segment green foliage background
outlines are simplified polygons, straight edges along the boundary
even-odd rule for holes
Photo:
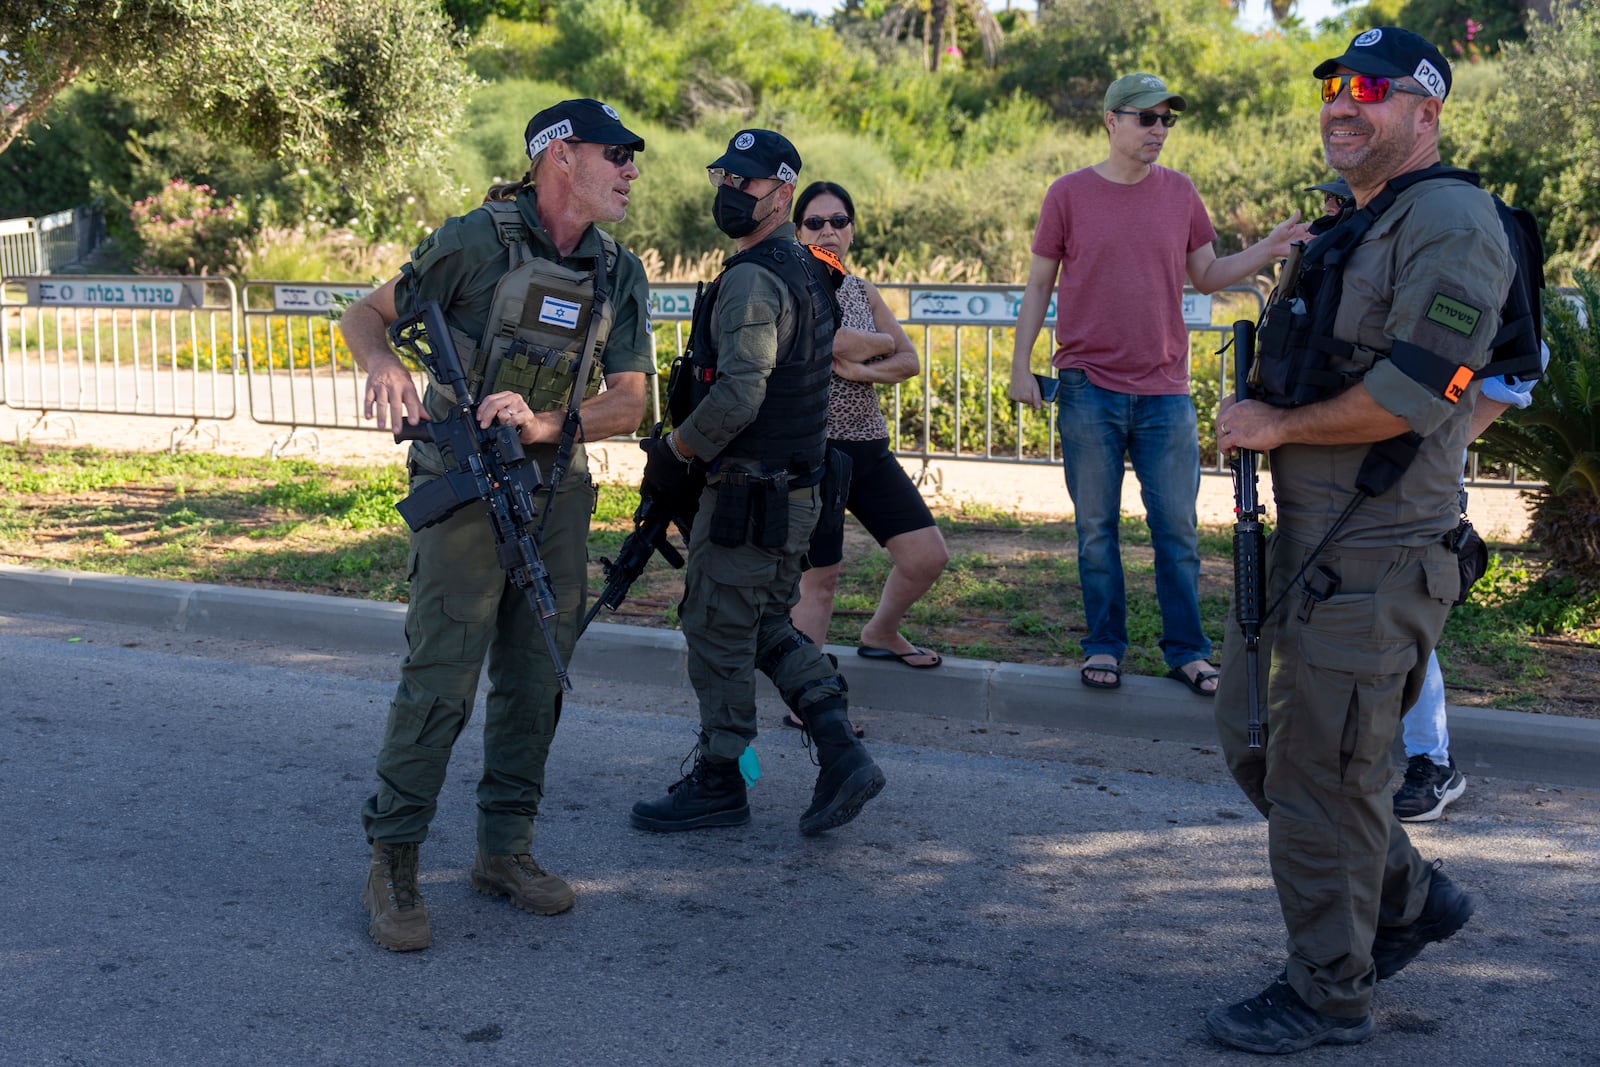
[[[390,85],[393,114],[350,110],[332,117],[322,151],[270,151],[171,105],[161,84],[82,82],[64,92],[46,119],[0,156],[0,216],[41,214],[97,198],[128,245],[127,207],[175,178],[209,184],[243,204],[271,242],[314,241],[333,229],[403,249],[444,217],[471,208],[491,182],[521,175],[523,127],[532,111],[566,95],[592,95],[614,104],[649,143],[629,220],[616,228],[619,239],[691,274],[704,271],[725,243],[710,223],[703,167],[737,128],[760,124],[785,131],[802,150],[805,178],[829,177],[852,189],[861,215],[854,255],[858,268],[881,280],[1019,281],[1041,194],[1057,175],[1101,158],[1100,101],[1107,80],[1130,69],[1153,69],[1191,102],[1162,160],[1192,175],[1219,226],[1219,254],[1245,246],[1293,210],[1318,207],[1304,187],[1326,177],[1316,130],[1317,101],[1309,69],[1344,46],[1355,27],[1396,20],[1434,35],[1455,62],[1456,84],[1445,114],[1446,159],[1484,172],[1487,185],[1534,210],[1544,224],[1556,284],[1600,260],[1600,137],[1585,115],[1600,90],[1600,5],[1556,0],[1556,23],[1524,23],[1516,0],[1374,0],[1319,28],[1291,19],[1274,32],[1251,34],[1237,26],[1231,5],[1213,0],[1055,0],[1036,21],[1022,12],[1003,12],[1009,30],[992,70],[981,63],[968,15],[953,24],[966,54],[927,71],[915,18],[907,41],[879,37],[883,0],[845,0],[829,21],[746,0],[436,0],[407,6],[386,2],[331,32],[342,41],[393,39],[393,48],[346,48],[319,76],[345,100],[373,102]],[[387,154],[383,177],[357,182],[338,165],[340,145],[368,152],[375,143]],[[443,165],[408,154],[408,144],[441,125],[451,146]],[[461,31],[451,43],[424,29],[443,20]]]

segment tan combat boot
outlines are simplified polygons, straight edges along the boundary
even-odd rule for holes
[[[371,917],[368,933],[372,940],[385,949],[398,952],[426,949],[432,942],[428,916],[418,888],[418,845],[414,843],[388,844],[374,841],[370,868],[363,895],[363,902]]]
[[[487,854],[480,849],[477,853],[470,877],[470,884],[474,889],[487,894],[508,896],[519,908],[542,915],[555,915],[571,909],[575,902],[575,893],[564,880],[543,870],[530,854]]]

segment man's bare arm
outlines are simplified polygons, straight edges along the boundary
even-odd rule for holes
[[[1042,407],[1042,397],[1031,367],[1031,353],[1045,317],[1060,268],[1061,262],[1034,254],[1032,259],[1024,296],[1018,311],[1011,373],[1010,399],[1023,402],[1036,409]]]
[[[410,372],[389,345],[387,329],[398,317],[395,301],[396,276],[352,304],[339,320],[341,333],[356,362],[368,375],[364,393],[364,417],[376,419],[380,427],[397,433],[403,423],[416,424],[425,417],[420,396]]]

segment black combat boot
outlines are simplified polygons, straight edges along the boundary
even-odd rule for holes
[[[855,735],[848,720],[846,703],[842,699],[822,701],[798,712],[815,747],[820,768],[810,807],[800,816],[799,827],[802,834],[813,835],[844,825],[853,819],[867,802],[882,790],[886,782],[884,774]]]
[[[656,801],[635,803],[630,820],[635,828],[656,832],[672,832],[703,828],[736,826],[747,823],[750,817],[745,783],[735,761],[715,759],[697,750],[693,767],[680,781],[668,787],[667,795]]]

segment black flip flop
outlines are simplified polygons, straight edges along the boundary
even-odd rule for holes
[[[803,725],[795,718],[792,712],[785,711],[781,719],[782,724],[787,727],[793,729],[800,730],[804,729]],[[858,739],[864,738],[864,728],[851,722],[851,727],[855,737]]]
[[[1203,683],[1215,679],[1220,680],[1220,671],[1215,669],[1199,670],[1192,679],[1181,667],[1176,667],[1169,670],[1167,677],[1181,682],[1192,691],[1203,697],[1214,698],[1217,690],[1203,688]]]
[[[857,648],[858,656],[869,659],[896,660],[908,668],[923,670],[937,668],[942,664],[942,658],[938,653],[914,645],[909,652],[900,653],[884,648],[862,645]],[[908,662],[912,657],[932,657],[933,662],[920,664]]]
[[[1086,665],[1080,669],[1080,680],[1085,687],[1096,689],[1111,690],[1119,688],[1121,684],[1120,664],[1113,663],[1109,665],[1101,664]],[[1114,676],[1114,680],[1110,682],[1099,681],[1089,678],[1089,672],[1107,673]]]

